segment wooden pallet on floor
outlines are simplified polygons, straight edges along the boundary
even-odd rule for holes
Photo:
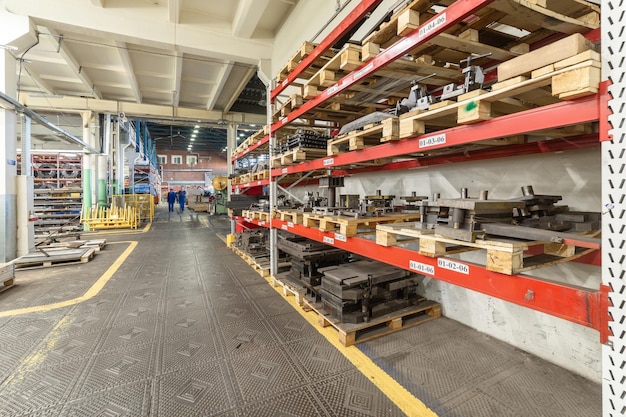
[[[13,261],[16,269],[25,269],[43,267],[59,266],[77,263],[87,263],[92,259],[96,252],[96,248],[77,248],[73,249],[63,248],[49,248],[36,253],[25,255]]]
[[[441,316],[441,307],[439,303],[429,300],[421,301],[417,305],[404,308],[400,310],[372,319],[367,323],[352,324],[350,323],[342,323],[326,314],[325,312],[319,305],[311,303],[305,299],[304,306],[317,314],[318,320],[318,324],[322,327],[332,326],[338,331],[340,343],[344,346],[351,346],[358,343],[370,340],[408,328],[413,327]]]
[[[297,148],[288,151],[280,155],[273,157],[272,162],[272,167],[276,168],[278,167],[291,165],[308,160],[312,160],[323,157],[327,155],[326,149],[310,148]]]
[[[106,239],[93,239],[89,240],[72,240],[57,242],[53,242],[48,244],[44,246],[38,246],[38,249],[42,249],[45,250],[49,248],[94,248],[98,252],[102,250],[106,245]]]
[[[307,291],[305,287],[297,285],[283,276],[288,273],[280,274],[276,277],[272,276],[269,277],[270,284],[274,287],[281,287],[283,296],[287,297],[288,296],[293,295],[297,304],[303,307],[305,298]]]
[[[379,123],[366,126],[361,130],[353,131],[330,140],[327,143],[327,156],[337,155],[348,151],[352,151],[379,144],[387,141],[398,140],[399,136],[399,122],[398,118],[394,117],[382,121]]]
[[[243,251],[239,248],[231,245],[231,249],[239,256],[250,266],[262,276],[265,277],[270,277],[270,260],[269,256],[255,257],[252,256]]]
[[[346,237],[355,236],[360,234],[373,232],[378,224],[405,222],[419,219],[420,215],[415,213],[391,213],[377,217],[366,217],[356,218],[349,216],[334,216],[309,213],[303,213],[303,225],[307,227],[316,227],[322,231],[330,231],[337,232]]]

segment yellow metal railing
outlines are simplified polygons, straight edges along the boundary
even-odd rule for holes
[[[121,207],[113,205],[110,207],[96,207],[88,209],[84,208],[81,214],[81,223],[86,226],[87,230],[109,229],[116,228],[127,228],[136,229],[140,223],[138,214],[134,207],[129,206]]]
[[[147,221],[152,222],[154,215],[154,197],[150,194],[124,194],[122,195],[113,195],[111,198],[112,205],[115,205],[119,207],[129,206],[135,208],[139,216],[139,222]]]

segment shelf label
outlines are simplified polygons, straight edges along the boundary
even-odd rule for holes
[[[343,242],[347,242],[347,237],[339,233],[334,232],[336,233],[334,235],[336,240]]]
[[[373,62],[370,62],[369,64],[354,74],[353,79],[360,79],[363,75],[364,74],[372,70],[374,66],[373,67]]]
[[[248,183],[246,183],[241,186],[245,188],[250,186],[250,184]]]
[[[288,173],[288,168],[282,168],[281,173],[284,174]]]
[[[427,137],[419,140],[419,148],[424,148],[433,146],[446,144],[446,133]]]
[[[330,244],[330,245],[334,245],[334,239],[330,237],[324,236],[323,239],[323,243]]]
[[[261,185],[261,181],[257,181],[257,185]]]
[[[288,226],[284,224],[282,226],[281,224],[281,229],[284,230],[288,230]]]
[[[334,163],[334,158],[328,158],[323,160],[323,165],[326,166],[333,165]]]
[[[449,270],[469,275],[470,269],[468,265],[450,260],[441,258],[438,258],[438,265],[440,268]]]
[[[324,92],[324,94],[325,92],[327,97],[331,95],[337,90],[338,90],[339,86],[340,85],[336,84],[326,89]]]
[[[427,24],[421,28],[420,28],[418,36],[418,40],[420,40],[432,32],[446,23],[446,13],[444,12],[437,16]]]
[[[294,227],[294,223],[293,222],[289,222],[288,221],[287,226],[292,228]]]
[[[419,272],[431,275],[435,275],[435,270],[434,266],[422,263],[416,261],[410,260],[409,264],[409,268],[418,272]]]
[[[266,222],[265,221],[261,221],[257,224],[260,226],[264,226]]]
[[[282,87],[286,87],[289,83],[289,81],[290,80],[286,79],[281,83],[282,85]]]

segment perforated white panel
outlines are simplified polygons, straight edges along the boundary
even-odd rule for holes
[[[608,343],[603,347],[603,415],[612,417],[626,415],[626,273],[625,269],[626,253],[626,90],[626,75],[624,71],[626,63],[626,0],[611,0],[602,2],[602,45],[603,77],[611,81],[609,108],[613,114],[608,116],[612,141],[605,141],[602,146],[603,169],[602,176],[603,189],[602,194],[604,209],[602,229],[602,267],[603,283],[611,287],[609,312],[611,316],[609,326],[612,333]]]

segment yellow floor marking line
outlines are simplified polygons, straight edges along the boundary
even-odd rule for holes
[[[377,365],[366,355],[355,346],[344,347],[339,341],[337,331],[331,326],[323,328],[318,325],[316,313],[304,311],[302,307],[297,304],[295,297],[284,295],[280,286],[276,287],[272,286],[288,303],[341,353],[367,378],[397,406],[401,410],[409,417],[438,417],[436,413],[429,408]],[[266,279],[271,286],[271,277],[266,277]]]
[[[134,250],[138,244],[138,241],[122,241],[120,242],[112,242],[107,244],[115,244],[128,243],[129,246],[86,292],[82,296],[72,299],[50,304],[29,307],[18,309],[4,311],[0,312],[0,317],[6,317],[30,313],[37,312],[48,311],[73,305],[89,300],[99,293],[123,263],[130,255]]]
[[[339,341],[337,331],[331,326],[323,328],[318,325],[316,313],[304,311],[301,306],[297,304],[294,297],[287,296],[283,295],[281,286],[273,288],[287,300],[292,307],[335,347],[342,354],[366,377],[382,392],[401,410],[409,417],[437,417],[437,414],[430,409],[423,403],[377,365],[366,355],[355,346],[344,347]]]

